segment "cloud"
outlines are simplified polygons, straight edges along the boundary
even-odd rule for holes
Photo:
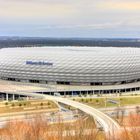
[[[121,0],[116,1],[112,0],[108,0],[108,1],[101,3],[101,5],[100,6],[105,9],[118,10],[127,11],[125,10],[130,11],[135,11],[140,10],[140,1],[134,0],[129,1],[131,0],[129,0],[125,1],[127,0],[119,1]]]
[[[77,9],[72,9],[71,5],[60,3],[56,3],[48,2],[48,3],[44,1],[45,3],[44,5],[43,1],[36,1],[38,0],[33,1],[31,0],[27,1],[7,0],[5,1],[0,2],[0,17],[17,17],[22,18],[26,17],[26,18],[30,17],[32,18],[37,17],[35,18],[46,17],[60,17],[69,16],[75,13],[76,12],[75,10]]]
[[[69,35],[86,36],[106,35],[117,34],[119,33],[124,34],[129,32],[129,36],[132,32],[138,35],[138,31],[140,30],[140,0],[0,0],[0,29],[1,33],[14,34],[17,30],[17,34],[21,34],[23,32],[31,35],[31,34],[35,33],[41,35],[41,34],[49,36],[55,36],[61,34],[61,36]]]

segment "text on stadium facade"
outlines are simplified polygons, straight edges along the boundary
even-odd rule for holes
[[[26,64],[29,65],[43,65],[52,66],[54,64],[50,62],[40,61],[26,61]]]

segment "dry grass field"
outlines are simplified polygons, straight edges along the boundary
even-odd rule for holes
[[[95,139],[99,140],[103,140],[104,136],[104,134],[96,129],[95,124],[93,119],[89,117],[87,120],[79,120],[73,123],[63,123],[62,119],[61,121],[56,124],[52,124],[52,125],[48,123],[43,115],[38,115],[30,122],[21,121],[15,122],[8,122],[4,128],[0,130],[0,140],[91,140]]]
[[[122,128],[121,132],[116,135],[117,131],[113,134],[116,134],[113,136],[108,135],[106,136],[103,131],[96,129],[95,124],[93,119],[89,117],[87,120],[79,120],[73,123],[63,123],[62,119],[61,121],[56,124],[50,125],[46,120],[43,115],[38,115],[30,122],[21,121],[19,122],[10,122],[6,124],[4,128],[0,130],[0,140],[140,140],[140,115],[136,114],[138,115],[129,115],[125,121],[127,121],[127,125],[122,126]]]

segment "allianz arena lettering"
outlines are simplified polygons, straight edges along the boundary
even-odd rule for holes
[[[52,66],[53,64],[53,63],[41,61],[36,62],[38,61],[26,61],[26,64],[29,65],[45,65]]]

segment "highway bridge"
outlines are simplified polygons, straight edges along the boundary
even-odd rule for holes
[[[7,94],[23,95],[26,96],[38,97],[47,100],[45,99],[50,100],[60,103],[71,106],[80,110],[87,114],[88,114],[94,118],[103,128],[104,131],[108,133],[112,133],[115,129],[116,132],[118,130],[119,131],[121,127],[120,126],[118,123],[107,115],[100,111],[94,108],[79,102],[71,100],[66,98],[55,96],[53,96],[49,95],[30,92],[31,93],[25,92],[14,92],[10,93],[12,92],[7,92]]]
[[[115,129],[115,131],[120,129],[120,125],[114,120],[107,115],[100,111],[94,108],[89,106],[82,103],[80,103],[76,101],[72,101],[72,100],[60,97],[51,96],[45,95],[45,98],[49,100],[53,100],[58,102],[59,103],[63,103],[63,104],[71,106],[76,108],[82,111],[87,114],[88,114],[93,117],[94,117],[95,120],[102,126],[104,131],[107,132],[114,131]]]
[[[0,92],[5,93],[6,95],[10,94],[15,95],[19,95],[30,96],[44,99],[51,100],[55,102],[64,104],[70,106],[71,106],[78,109],[91,116],[102,126],[104,131],[107,132],[111,132],[115,130],[115,131],[120,130],[121,127],[120,126],[117,122],[107,115],[100,111],[94,108],[84,104],[65,98],[56,96],[54,96],[38,93],[35,93],[42,90],[42,93],[44,93],[43,92],[45,88],[40,87],[23,85],[13,84],[5,82],[0,82]],[[8,96],[5,97],[8,99]]]

